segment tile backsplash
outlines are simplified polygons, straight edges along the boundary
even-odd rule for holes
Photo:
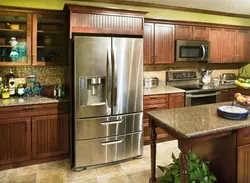
[[[64,67],[56,66],[48,66],[44,67],[38,66],[20,66],[16,67],[0,67],[0,78],[1,76],[4,80],[6,78],[9,73],[10,69],[11,68],[16,78],[26,78],[30,75],[34,75],[36,76],[36,80],[43,86],[48,86],[61,83],[65,83],[65,78],[66,68]]]

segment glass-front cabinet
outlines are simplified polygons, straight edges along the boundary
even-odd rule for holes
[[[5,65],[9,66],[13,65],[30,65],[31,61],[31,31],[32,15],[27,13],[7,12],[0,12],[0,65]]]
[[[65,53],[67,52],[66,47],[67,43],[66,36],[66,21],[65,16],[56,15],[46,15],[34,14],[33,17],[33,43],[32,41],[33,49],[33,65],[61,65],[65,64],[65,60],[66,56]]]

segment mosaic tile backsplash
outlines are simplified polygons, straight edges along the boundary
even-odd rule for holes
[[[57,67],[53,66],[49,67],[49,66],[44,67],[26,66],[20,66],[16,67],[0,67],[0,78],[1,76],[4,80],[6,78],[9,73],[10,69],[11,68],[15,76],[15,78],[26,78],[30,75],[34,75],[36,76],[36,80],[43,86],[48,86],[61,83],[65,83],[65,77],[66,69],[65,67],[55,66]]]

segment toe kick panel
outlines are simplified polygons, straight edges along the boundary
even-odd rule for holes
[[[94,139],[90,140],[86,140],[76,141],[76,162],[75,166],[78,167],[85,167],[98,165],[122,160],[142,155],[143,148],[142,147],[143,139],[142,133],[144,132],[137,132],[139,133],[135,133],[124,135],[114,137]]]

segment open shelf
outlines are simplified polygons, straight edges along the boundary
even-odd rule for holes
[[[12,48],[12,46],[10,45],[0,45],[0,48]]]
[[[37,46],[37,48],[43,49],[50,48],[63,48],[63,46]]]
[[[14,32],[25,32],[25,30],[20,30],[22,29],[17,30],[9,29],[0,29],[0,31]]]
[[[41,30],[37,30],[37,33],[42,33],[55,34],[61,34],[64,32],[62,31],[51,31]]]

